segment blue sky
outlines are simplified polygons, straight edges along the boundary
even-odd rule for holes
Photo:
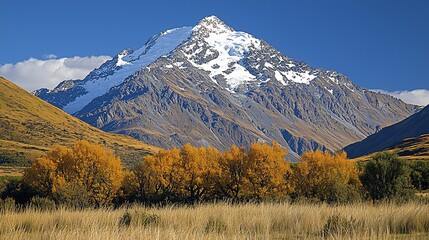
[[[89,57],[96,56],[93,60],[104,61],[106,57],[98,60],[98,56],[112,56],[129,47],[134,49],[144,44],[149,37],[159,32],[176,27],[195,25],[202,18],[209,15],[216,15],[237,30],[244,31],[264,40],[288,56],[306,62],[312,66],[335,70],[349,77],[360,86],[371,89],[382,89],[387,91],[429,89],[429,78],[427,72],[429,68],[429,1],[423,0],[393,1],[345,1],[341,0],[299,1],[225,1],[221,0],[211,1],[133,1],[129,0],[113,1],[58,1],[0,0],[0,26],[1,31],[0,44],[0,67],[9,64],[9,68],[33,58],[44,61],[48,58],[74,58],[77,63],[88,67],[95,63]]]

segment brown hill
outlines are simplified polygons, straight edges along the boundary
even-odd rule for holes
[[[424,159],[429,160],[429,134],[425,134],[417,137],[406,139],[399,144],[394,146],[389,150],[395,151],[400,156],[404,156],[411,159]]]
[[[130,137],[116,134],[107,133],[92,126],[68,114],[46,102],[31,94],[0,76],[0,165],[26,165],[35,158],[43,154],[55,145],[63,145],[70,146],[76,141],[82,139],[87,140],[90,142],[100,144],[115,150],[125,164],[129,164],[140,159],[144,155],[158,150],[158,148],[149,145]]]
[[[410,160],[429,160],[429,134],[425,134],[420,136],[411,138],[404,139],[403,141],[389,148],[383,150],[391,152],[396,153],[402,158]],[[356,160],[367,160],[371,158],[375,154],[379,152],[375,152],[355,159]]]

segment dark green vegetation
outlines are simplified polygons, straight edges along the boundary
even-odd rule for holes
[[[385,152],[383,152],[374,156],[369,162],[365,164],[364,170],[361,179],[363,185],[372,199],[376,200],[398,198],[410,198],[414,193],[414,188],[411,183],[411,167],[403,160],[399,159],[397,155]]]
[[[411,170],[411,180],[413,185],[416,189],[420,191],[424,191],[429,189],[429,161],[411,161],[409,163]]]

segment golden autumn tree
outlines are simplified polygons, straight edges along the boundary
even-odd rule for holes
[[[213,183],[214,179],[213,176],[219,172],[218,161],[220,155],[217,149],[209,147],[206,148],[202,147],[199,148],[191,146],[190,144],[185,144],[180,151],[181,159],[179,164],[177,167],[177,180],[178,178],[177,186],[179,186],[179,194],[185,201],[194,202],[200,200],[213,189]]]
[[[247,154],[243,148],[233,146],[223,153],[212,147],[196,147],[186,144],[181,149],[163,150],[152,156],[145,156],[142,162],[133,169],[128,181],[135,183],[133,184],[127,183],[128,189],[132,188],[131,192],[135,192],[139,201],[176,201],[193,202],[202,200],[229,199],[236,201],[244,199],[258,199],[282,197],[292,191],[291,176],[292,172],[289,163],[284,159],[288,152],[275,142],[271,145],[254,143]]]
[[[56,147],[44,157],[37,159],[24,173],[23,180],[36,190],[45,195],[53,198],[58,201],[64,201],[76,204],[80,204],[83,200],[92,205],[102,205],[110,203],[117,194],[122,182],[122,165],[120,159],[115,156],[113,152],[98,145],[93,145],[86,141],[78,141],[70,148],[60,147]]]
[[[246,177],[245,179],[247,191],[250,197],[258,199],[268,198],[272,198],[285,195],[292,191],[292,185],[290,181],[290,177],[292,173],[289,162],[284,159],[287,154],[287,151],[274,141],[271,145],[263,143],[255,143],[251,145],[247,157]]]
[[[173,201],[182,201],[193,202],[201,200],[205,197],[214,197],[214,176],[219,175],[218,159],[220,155],[217,149],[209,147],[194,147],[189,144],[185,144],[181,149],[161,150],[156,154],[152,156],[145,156],[142,162],[135,166],[132,171],[135,183],[134,191],[138,194],[137,199],[141,201],[160,201],[164,200]]]
[[[56,184],[57,186],[56,179],[56,165],[49,156],[41,157],[36,159],[29,168],[26,169],[24,173],[23,179],[28,185],[39,193],[43,196],[52,198],[53,191]]]
[[[326,151],[315,150],[317,151],[310,151],[302,155],[301,162],[297,164],[294,178],[295,180],[295,186],[297,194],[309,198],[316,198],[323,201],[334,202],[347,201],[355,199],[358,195],[358,188],[360,187],[359,174],[354,162],[348,160],[345,152],[340,152],[332,154]]]
[[[175,148],[171,150],[161,150],[153,156],[148,155],[144,157],[143,161],[135,166],[132,171],[135,177],[135,181],[137,189],[138,197],[139,201],[169,200],[175,197],[178,187],[179,178],[178,177],[180,171],[179,166],[181,156],[178,149]]]
[[[215,175],[216,183],[216,188],[219,193],[218,194],[226,198],[231,199],[234,201],[238,201],[243,195],[243,191],[245,190],[246,176],[248,169],[247,159],[247,155],[244,147],[239,148],[234,144],[230,149],[226,150],[219,159],[219,166],[220,174]]]

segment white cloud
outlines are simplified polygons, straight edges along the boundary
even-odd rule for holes
[[[33,58],[14,64],[10,64],[0,65],[0,75],[13,82],[26,90],[31,91],[41,88],[47,88],[52,89],[59,83],[64,80],[75,79],[83,79],[89,72],[98,67],[103,63],[112,58],[108,56],[101,56],[81,57],[75,56],[77,57],[55,59],[41,60]],[[44,56],[47,57],[56,57],[55,55],[51,54]]]
[[[423,89],[415,89],[417,90],[405,91],[398,91],[390,92],[382,90],[370,90],[372,91],[384,93],[392,96],[402,100],[403,101],[410,104],[413,104],[421,106],[425,106],[429,104],[429,90]]]
[[[57,57],[57,55],[53,54],[46,54],[45,53],[44,58],[49,59],[56,59]]]

